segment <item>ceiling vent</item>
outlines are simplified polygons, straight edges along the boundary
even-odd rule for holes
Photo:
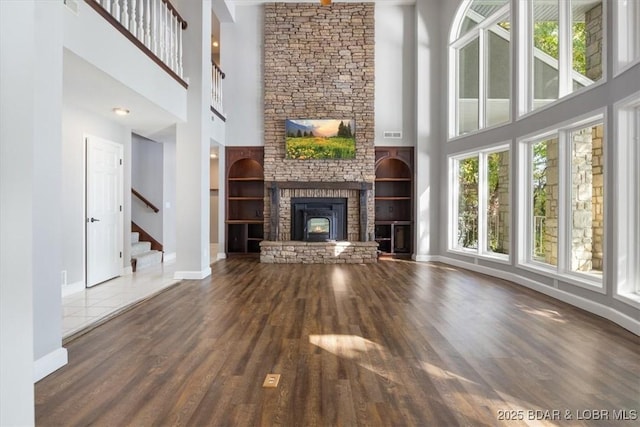
[[[400,131],[384,131],[383,136],[384,138],[397,139],[402,139],[402,132]]]

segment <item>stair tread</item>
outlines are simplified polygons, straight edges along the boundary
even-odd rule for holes
[[[163,261],[163,252],[156,250],[150,250],[145,252],[138,255],[132,256],[132,260],[134,261],[135,265],[135,271],[148,267],[161,264]]]
[[[139,259],[140,258],[145,256],[149,256],[157,254],[161,254],[163,252],[156,250],[147,250],[149,251],[142,252],[138,254],[132,254],[131,258]]]
[[[131,256],[133,257],[136,255],[138,255],[148,251],[151,250],[151,242],[143,241],[138,241],[140,242],[135,242],[131,244]]]

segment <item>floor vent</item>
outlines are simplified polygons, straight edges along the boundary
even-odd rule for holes
[[[384,131],[383,135],[385,139],[386,138],[397,139],[401,139],[402,137],[402,132],[400,131]]]

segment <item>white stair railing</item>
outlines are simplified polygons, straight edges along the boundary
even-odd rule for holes
[[[211,107],[224,118],[223,101],[222,85],[222,81],[225,77],[225,74],[215,62],[212,62],[212,80],[211,88],[212,86],[211,95]]]
[[[183,19],[169,0],[84,0],[90,4],[97,4],[117,22],[114,26],[118,27],[118,24],[134,38],[134,42],[139,42],[181,79],[183,79],[183,41],[182,32],[187,26],[187,22]]]

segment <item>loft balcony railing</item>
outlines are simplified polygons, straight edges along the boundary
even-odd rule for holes
[[[88,4],[138,47],[183,86],[187,88],[187,84],[183,77],[183,36],[182,31],[187,28],[187,23],[181,16],[169,0],[84,0]]]
[[[226,120],[226,116],[224,112],[223,106],[223,102],[222,81],[225,77],[225,73],[221,69],[216,63],[212,61],[211,94],[211,111],[224,121]]]

